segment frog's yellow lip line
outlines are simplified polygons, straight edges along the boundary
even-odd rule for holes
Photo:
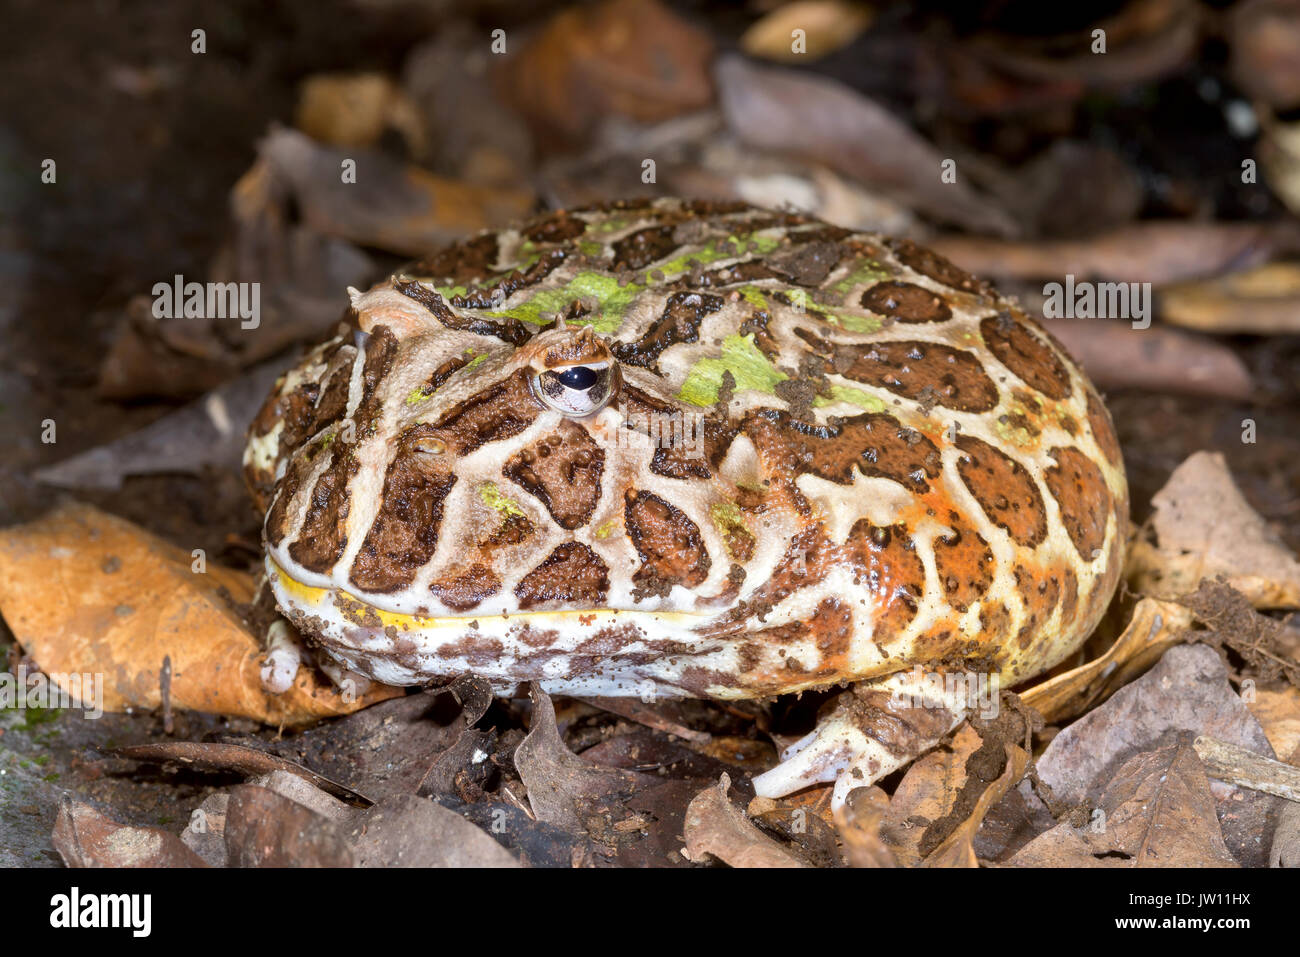
[[[336,586],[329,588],[306,584],[293,577],[272,556],[266,555],[266,568],[282,591],[300,608],[320,608],[335,604],[340,597],[344,603],[354,603],[377,616],[383,628],[391,626],[404,630],[427,632],[443,629],[464,629],[472,622],[482,622],[488,619],[505,620],[525,624],[531,622],[544,623],[551,627],[563,622],[578,627],[598,625],[602,627],[628,622],[671,624],[680,627],[694,627],[715,617],[716,612],[702,613],[675,611],[645,611],[628,609],[600,608],[536,611],[492,612],[454,616],[429,616],[397,612],[379,607],[364,598]]]

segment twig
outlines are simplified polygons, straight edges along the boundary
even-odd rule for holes
[[[1202,735],[1195,738],[1194,747],[1209,776],[1234,785],[1278,796],[1294,802],[1300,802],[1300,769],[1217,739]]]

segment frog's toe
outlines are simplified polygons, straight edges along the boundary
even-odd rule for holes
[[[273,694],[281,694],[290,688],[307,653],[304,645],[294,629],[284,619],[277,619],[267,627],[265,642],[266,648],[260,672],[261,684],[266,691]]]
[[[946,696],[941,700],[920,697],[930,692],[915,685],[917,677],[910,673],[880,681],[859,684],[839,694],[812,732],[783,751],[781,764],[753,779],[756,794],[774,799],[815,784],[835,782],[831,805],[841,807],[851,790],[869,785],[901,767],[935,745],[964,719],[968,711],[964,696]]]

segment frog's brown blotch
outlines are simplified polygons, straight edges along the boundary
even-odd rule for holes
[[[957,436],[956,444],[963,454],[958,459],[957,468],[963,482],[991,522],[1007,532],[1016,543],[1033,549],[1045,539],[1047,531],[1047,516],[1039,489],[1026,468],[1005,453],[986,442],[972,436]]]
[[[931,402],[957,411],[986,412],[997,406],[1000,397],[996,386],[977,357],[969,351],[937,343],[917,341],[886,341],[874,343],[860,353],[840,374],[854,381],[882,388],[907,399]],[[818,346],[827,350],[822,355],[833,355],[835,351],[822,341]],[[797,331],[806,342],[813,337],[802,329]]]
[[[608,565],[585,544],[574,542],[560,544],[535,568],[519,581],[514,590],[522,609],[571,605],[589,608],[601,607],[609,590]]]
[[[502,467],[502,474],[539,500],[561,528],[571,531],[588,523],[600,499],[605,453],[582,425],[568,419],[561,421],[554,433],[544,436],[518,452]]]
[[[704,318],[722,308],[724,301],[720,296],[697,292],[675,292],[668,296],[662,313],[636,342],[619,343],[614,346],[614,354],[621,362],[657,371],[656,364],[663,351],[674,344],[698,342],[699,329]]]
[[[891,479],[922,494],[930,489],[929,481],[938,478],[942,467],[938,449],[929,438],[905,426],[895,417],[886,413],[868,413],[841,420],[837,424],[821,426],[800,421],[780,410],[764,409],[746,419],[743,427],[773,475],[810,473],[842,485],[852,484],[855,468],[867,476]]]
[[[864,585],[875,601],[878,624],[874,632],[885,645],[903,634],[917,614],[919,601],[925,590],[925,570],[915,545],[905,525],[878,526],[865,519],[859,519],[851,529],[843,551],[855,569],[855,584]]]
[[[480,563],[475,563],[463,572],[447,574],[431,583],[430,590],[447,607],[460,612],[468,611],[476,607],[483,601],[498,593],[503,585],[500,578],[488,567]]]
[[[979,329],[984,342],[1000,362],[1032,388],[1052,399],[1060,400],[1068,397],[1072,390],[1069,373],[1054,350],[1031,331],[1030,326],[1005,310],[981,320]]]
[[[644,228],[630,233],[612,245],[612,268],[616,270],[639,270],[666,258],[679,248],[680,244],[674,236],[676,226],[664,225]]]
[[[433,437],[433,428],[419,424],[404,433],[397,452],[388,466],[378,512],[352,564],[350,582],[362,591],[383,593],[410,586],[418,572],[432,557],[437,544],[446,498],[458,479],[423,445]]]
[[[891,239],[886,243],[899,261],[917,272],[933,280],[956,290],[981,296],[987,296],[993,291],[990,284],[973,276],[956,266],[947,259],[909,239]]]
[[[541,411],[541,407],[529,388],[527,371],[519,370],[510,376],[494,383],[475,395],[464,400],[445,412],[436,423],[437,432],[444,437],[457,455],[465,455],[488,443],[511,437],[521,432],[533,422]]]
[[[633,577],[643,595],[664,596],[674,584],[694,588],[707,578],[711,563],[698,526],[679,509],[651,492],[628,490],[626,494],[625,525],[629,536],[643,564]]]
[[[959,612],[965,612],[970,605],[984,597],[992,585],[996,568],[993,553],[984,539],[961,513],[953,508],[943,519],[948,531],[935,537],[932,543],[937,573],[948,603]]]
[[[1049,491],[1060,507],[1060,518],[1073,545],[1085,563],[1093,563],[1105,540],[1106,530],[1112,511],[1112,497],[1100,469],[1081,452],[1074,448],[1058,447],[1050,450],[1050,454],[1057,464],[1047,469],[1044,476]]]
[[[330,463],[321,474],[311,492],[303,523],[295,539],[288,547],[289,556],[300,566],[318,574],[328,573],[339,561],[347,544],[346,526],[351,497],[351,483],[359,468],[359,461],[352,448],[335,448],[331,449],[332,457]]]
[[[897,280],[884,280],[877,283],[863,293],[860,300],[862,306],[874,313],[905,323],[923,323],[942,322],[951,319],[953,313],[948,303],[940,294],[913,283]]]

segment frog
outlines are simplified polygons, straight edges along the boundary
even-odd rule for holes
[[[1062,346],[1020,304],[917,242],[834,225],[793,209],[771,210],[733,201],[657,198],[550,211],[517,226],[481,232],[407,265],[366,291],[349,288],[344,320],[278,380],[249,429],[243,473],[263,518],[265,579],[278,615],[267,650],[268,686],[283,690],[308,650],[340,676],[398,686],[433,686],[472,673],[503,697],[540,691],[586,698],[765,700],[812,691],[826,694],[813,730],[782,749],[778,765],[752,778],[755,794],[772,798],[831,783],[834,806],[944,741],[978,706],[959,676],[1014,687],[1064,662],[1097,626],[1116,589],[1128,533],[1128,488],[1115,428],[1098,392]]]

